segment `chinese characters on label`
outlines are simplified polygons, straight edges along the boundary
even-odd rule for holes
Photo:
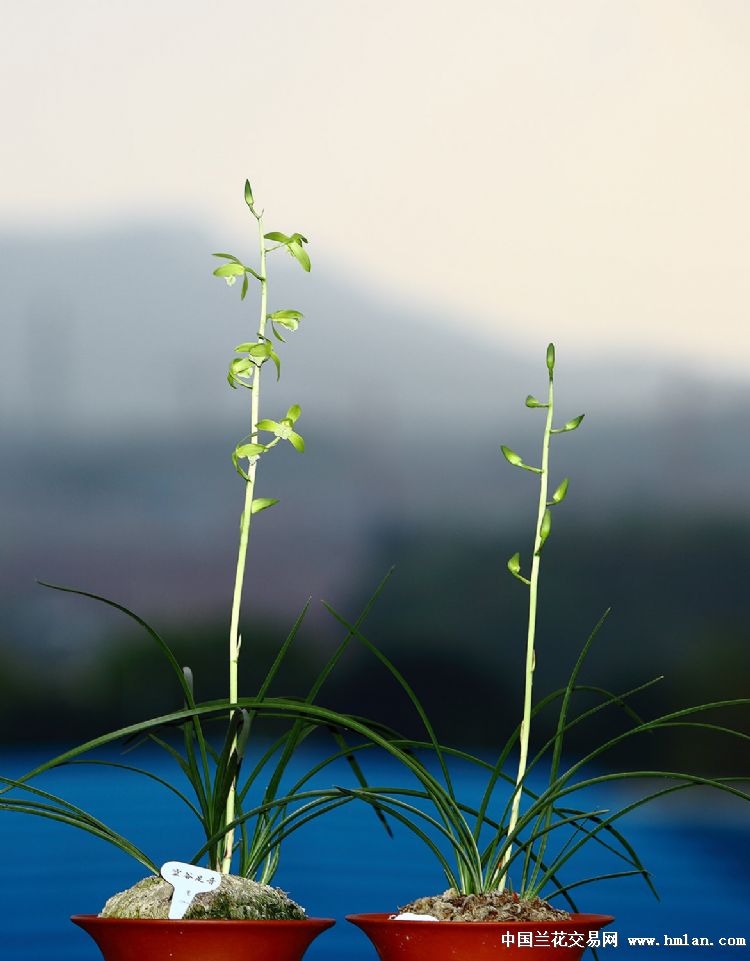
[[[171,861],[162,865],[160,875],[172,885],[174,889],[168,915],[170,919],[179,919],[183,918],[195,896],[201,892],[217,889],[221,882],[221,876],[218,872],[181,862]]]

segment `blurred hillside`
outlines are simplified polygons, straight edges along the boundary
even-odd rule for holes
[[[232,346],[254,332],[255,308],[211,276],[211,249],[252,250],[252,237],[228,242],[187,224],[176,227],[137,225],[82,235],[0,238],[0,264],[5,350],[0,358],[2,469],[0,473],[0,730],[5,741],[70,737],[175,703],[155,655],[115,612],[35,586],[36,577],[111,595],[163,629],[209,693],[222,692],[225,636],[242,490],[228,454],[247,429],[247,396],[229,390],[224,377]],[[283,500],[253,526],[245,648],[267,658],[309,593],[315,600],[288,682],[295,689],[341,635],[317,602],[322,596],[352,616],[391,564],[398,569],[368,621],[370,633],[402,667],[449,732],[475,743],[494,736],[487,714],[502,732],[518,718],[524,591],[504,571],[505,560],[518,549],[527,559],[535,498],[533,477],[511,469],[498,453],[501,441],[535,460],[542,415],[523,408],[525,394],[545,389],[544,343],[532,357],[503,342],[479,338],[470,317],[442,316],[392,297],[387,289],[338,275],[334,265],[316,262],[309,278],[286,260],[272,262],[270,306],[302,308],[307,318],[282,348],[282,380],[264,391],[264,413],[277,417],[292,401],[302,404],[306,454],[277,449],[263,466],[260,494]],[[648,357],[575,358],[558,342],[557,394],[561,420],[586,411],[582,430],[554,441],[553,475],[572,477],[569,498],[557,514],[543,569],[539,673],[542,688],[558,683],[605,606],[614,609],[592,657],[590,679],[619,691],[658,673],[668,676],[648,708],[745,693],[750,661],[744,580],[750,549],[746,384],[719,383]],[[330,699],[364,713],[382,713],[375,665],[355,648],[328,690]],[[389,708],[396,723],[411,723],[394,689]],[[261,669],[246,652],[248,674]]]

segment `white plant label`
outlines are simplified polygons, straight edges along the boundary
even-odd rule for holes
[[[389,918],[392,920],[404,920],[426,922],[433,921],[437,922],[439,919],[431,915],[423,915],[410,912],[406,912],[398,915],[393,915]]]
[[[170,861],[163,864],[160,871],[162,878],[172,885],[174,889],[168,915],[169,919],[182,919],[187,911],[194,897],[198,894],[205,891],[218,890],[221,882],[221,874],[215,871],[176,861]]]

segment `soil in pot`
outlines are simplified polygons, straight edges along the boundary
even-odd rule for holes
[[[492,892],[481,894],[463,895],[454,889],[450,889],[441,895],[420,898],[401,908],[399,913],[410,913],[420,915],[430,915],[441,921],[472,922],[495,922],[526,921],[531,922],[568,920],[572,917],[569,912],[554,907],[547,902],[537,897],[521,900],[511,892]]]
[[[383,914],[352,915],[346,919],[359,927],[372,940],[381,961],[496,961],[501,958],[505,961],[580,961],[587,946],[601,928],[613,920],[610,916],[574,914],[554,907],[539,898],[520,899],[510,892],[467,895],[450,888],[442,895],[420,898],[401,908],[399,913],[411,915],[409,919]],[[419,916],[437,919],[420,922]]]

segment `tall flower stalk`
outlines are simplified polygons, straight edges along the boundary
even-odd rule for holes
[[[306,272],[310,270],[310,259],[304,247],[308,240],[298,232],[290,236],[276,231],[264,234],[263,212],[256,209],[250,182],[245,182],[245,202],[257,225],[259,249],[259,270],[255,270],[230,254],[220,253],[213,255],[227,261],[214,271],[214,275],[224,278],[230,287],[242,276],[241,300],[246,299],[251,277],[260,285],[260,309],[256,341],[240,344],[235,349],[237,355],[230,364],[228,382],[233,389],[243,387],[251,391],[250,431],[236,447],[232,456],[235,467],[245,482],[244,505],[240,522],[240,536],[232,602],[229,638],[229,701],[235,705],[238,700],[238,666],[242,643],[240,620],[252,515],[278,503],[277,498],[255,498],[257,468],[261,456],[282,440],[287,440],[301,453],[304,449],[304,441],[294,428],[301,411],[297,404],[291,407],[279,422],[260,418],[261,379],[263,366],[269,360],[275,365],[278,381],[281,366],[279,357],[266,331],[269,323],[276,340],[285,342],[278,327],[296,330],[302,317],[301,311],[287,309],[268,314],[267,254],[284,247]],[[235,772],[227,797],[225,816],[227,826],[235,820],[237,797],[237,776]],[[234,846],[234,831],[230,829],[226,835],[220,869],[225,874],[230,873]],[[240,726],[231,743],[231,753],[236,755],[242,731]],[[260,432],[269,432],[275,436],[267,443],[260,442]],[[240,463],[247,459],[246,470]],[[274,243],[268,248],[267,241]]]
[[[535,644],[538,600],[538,590],[542,550],[551,530],[551,509],[566,497],[569,482],[566,477],[548,500],[549,464],[550,442],[552,434],[573,430],[579,426],[584,415],[578,417],[557,429],[553,428],[555,347],[550,343],[547,348],[546,361],[548,372],[548,390],[546,404],[529,395],[525,401],[528,408],[541,408],[547,411],[542,444],[541,468],[525,464],[519,455],[503,445],[502,452],[511,465],[539,475],[539,496],[530,577],[524,577],[520,570],[520,554],[516,553],[508,562],[509,572],[528,587],[529,594],[523,713],[519,735],[519,761],[508,827],[508,837],[513,837],[518,821],[528,758],[533,699],[533,681],[536,664]],[[501,892],[505,889],[508,877],[507,868],[512,856],[512,845],[508,845],[502,861],[502,872],[499,884]]]

